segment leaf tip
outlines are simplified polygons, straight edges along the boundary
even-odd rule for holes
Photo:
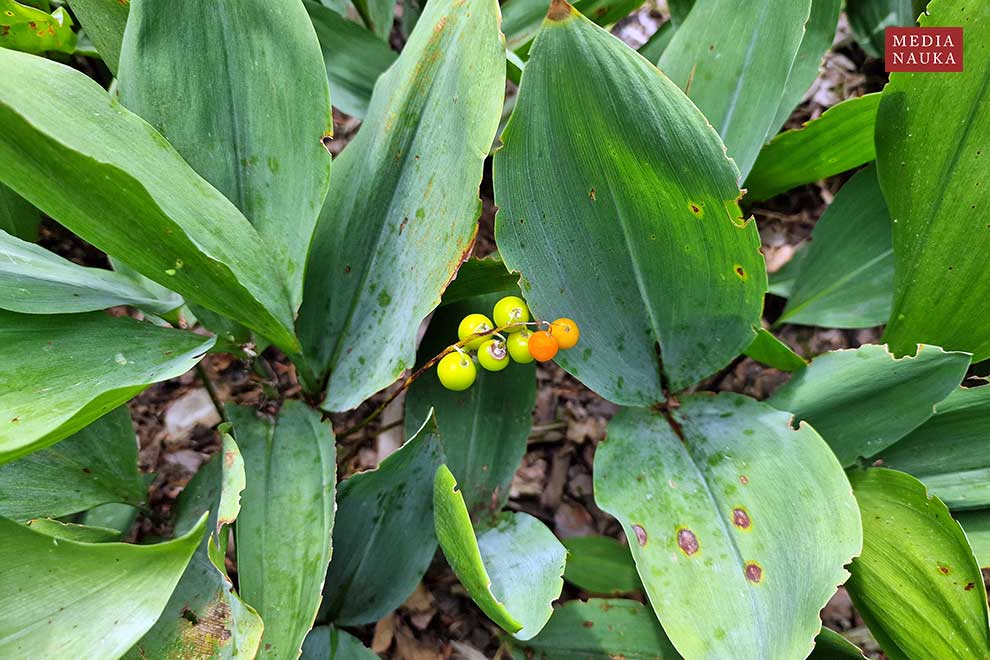
[[[551,21],[564,21],[577,13],[575,9],[565,0],[551,0],[547,15],[547,19]]]

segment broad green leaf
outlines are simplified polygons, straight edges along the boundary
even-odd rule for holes
[[[818,76],[821,63],[825,54],[831,47],[835,36],[841,8],[842,0],[812,0],[810,15],[805,26],[805,31],[786,82],[781,100],[765,139],[769,140],[780,130],[794,110],[800,103]]]
[[[507,640],[514,660],[571,660],[578,658],[593,660],[614,660],[620,658],[631,660],[679,660],[680,656],[671,644],[648,607],[634,600],[614,599],[591,599],[586,602],[575,600],[569,601],[555,610],[550,620],[540,634],[524,643]]]
[[[807,253],[785,308],[777,322],[840,328],[864,328],[883,324],[889,316],[893,278],[893,252],[891,244],[891,222],[877,180],[875,168],[871,166],[857,173],[845,183],[814,227]]]
[[[258,419],[253,408],[230,408],[229,414],[244,461],[247,480],[235,531],[240,594],[255,607],[266,624],[260,658],[296,658],[319,609],[323,584],[332,551],[331,536],[334,524],[336,469],[333,434],[328,424],[322,424],[320,414],[301,401],[291,400],[284,403],[275,421]]]
[[[890,27],[909,26],[914,24],[917,13],[913,11],[912,0],[847,0],[846,9],[850,27],[856,40],[866,53],[873,57],[882,59],[884,55],[885,28]]]
[[[0,48],[0,169],[0,181],[99,249],[122,260],[146,276],[194,302],[236,319],[291,352],[298,345],[292,331],[292,309],[282,278],[272,261],[271,251],[233,204],[197,175],[159,134],[107,94],[97,83],[78,71],[42,58]]]
[[[139,509],[133,505],[120,503],[110,503],[97,506],[82,514],[80,522],[86,526],[107,528],[116,530],[121,535],[127,534],[137,519]]]
[[[268,249],[265,260],[278,266],[288,284],[293,310],[301,303],[304,270],[309,246],[330,180],[331,159],[322,141],[333,133],[327,72],[313,25],[299,0],[184,0],[179,4],[165,0],[142,0],[133,4],[121,52],[119,90],[121,102],[160,131],[184,158],[200,174],[235,204],[257,230]]]
[[[244,486],[245,475],[236,445],[225,435],[226,449],[215,456],[198,471],[177,498],[173,512],[173,520],[176,534],[181,534],[192,527],[200,517],[209,512],[207,527],[209,532],[200,543],[157,622],[127,653],[128,660],[145,660],[149,658],[213,658],[254,657],[259,647],[264,626],[256,611],[240,599],[226,575],[210,560],[209,551],[219,525],[219,510],[224,507],[224,501],[236,501]],[[224,530],[220,533],[225,539],[228,531]]]
[[[636,52],[562,3],[556,2],[535,44],[524,74],[518,101],[494,161],[494,185],[497,206],[496,239],[508,269],[521,272],[521,287],[534,313],[541,318],[570,317],[581,327],[581,344],[557,355],[557,363],[601,395],[617,403],[647,405],[664,398],[664,384],[677,391],[718,370],[752,343],[767,280],[756,225],[744,219],[738,205],[737,172],[716,134],[686,96]]]
[[[810,183],[857,167],[875,159],[874,131],[881,94],[877,93],[849,99],[829,108],[821,116],[806,123],[799,129],[790,130],[778,135],[763,148],[744,185],[747,190],[747,202],[764,200],[803,184]]]
[[[385,43],[360,26],[330,9],[311,0],[304,0],[304,4],[310,16],[321,47],[332,93],[334,106],[345,113],[358,118],[364,118],[368,108],[376,80],[388,69],[397,57],[396,53]]]
[[[316,626],[309,632],[304,643],[300,660],[375,660],[379,657],[351,634],[332,626]]]
[[[969,659],[990,657],[987,598],[981,573],[962,529],[940,500],[927,494],[925,487],[911,476],[894,470],[870,469],[851,473],[850,478],[862,515],[864,540],[862,554],[852,562],[847,589],[858,611],[889,658],[919,660]]]
[[[725,143],[728,154],[738,166],[740,181],[746,178],[775,120],[795,58],[799,50],[811,9],[811,0],[760,0],[749,3],[742,10],[737,0],[697,0],[658,62],[658,67],[689,96],[716,129]]]
[[[213,344],[215,339],[184,331],[160,328],[125,317],[113,318],[99,312],[69,315],[25,315],[0,310],[0,464],[53,444],[71,435],[139,393],[152,383],[177,377],[192,368]]]
[[[598,446],[595,459],[595,499],[602,509],[620,519],[645,589],[670,641],[686,657],[741,658],[796,658],[808,655],[821,625],[818,612],[848,575],[843,566],[859,551],[862,541],[858,511],[842,468],[817,433],[807,425],[791,429],[788,415],[742,395],[724,393],[716,396],[701,394],[680,399],[679,407],[663,413],[644,408],[623,410],[610,422],[607,439]]]
[[[670,22],[676,27],[683,23],[694,6],[696,0],[667,0],[667,5],[670,12]]]
[[[985,313],[990,287],[985,261],[977,256],[990,253],[990,197],[986,194],[990,183],[990,92],[990,3],[939,1],[930,6],[931,15],[921,15],[922,27],[963,26],[965,71],[958,73],[894,73],[884,90],[877,118],[877,165],[880,183],[892,217],[895,270],[894,302],[885,337],[895,353],[909,352],[918,341],[973,353],[974,362],[990,358],[990,314]]]
[[[655,62],[659,60],[663,52],[669,44],[674,34],[675,30],[674,25],[672,21],[667,21],[661,25],[657,31],[637,50],[646,59],[651,62]]]
[[[473,528],[468,511],[455,479],[445,464],[436,471],[434,486],[435,521],[437,537],[450,566],[474,601],[491,620],[520,640],[530,639],[542,629],[553,612],[552,603],[561,593],[566,551],[550,530],[533,516],[519,512],[505,512],[492,527]]]
[[[0,516],[20,520],[44,516],[61,517],[110,502],[140,504],[145,498],[146,488],[138,472],[137,442],[127,407],[121,406],[55,445],[0,466]]]
[[[0,308],[27,314],[52,314],[94,311],[120,305],[129,305],[157,314],[164,314],[174,309],[174,303],[160,300],[127,277],[110,270],[79,266],[35,244],[18,239],[0,229]]]
[[[807,366],[808,362],[783,342],[766,329],[760,328],[755,339],[745,351],[745,355],[765,365],[784,371],[790,372],[798,370]]]
[[[964,509],[990,506],[990,443],[988,437],[990,426],[990,384],[975,388],[959,388],[935,406],[935,414],[901,440],[878,455],[884,466],[908,473],[920,479],[930,491],[953,509]]]
[[[775,295],[786,298],[791,295],[795,283],[808,253],[808,243],[802,243],[796,248],[791,257],[783,266],[773,273],[768,274],[768,292]]]
[[[807,660],[830,660],[861,659],[865,658],[862,651],[840,634],[827,628],[823,627],[816,639],[815,648]]]
[[[447,305],[461,302],[479,295],[498,292],[507,295],[519,295],[518,282],[519,278],[518,273],[509,272],[497,254],[481,259],[472,257],[462,264],[458,270],[455,278],[443,292],[441,307]]]
[[[72,29],[73,21],[64,8],[59,7],[51,14],[12,0],[0,0],[0,48],[12,49],[29,53],[42,53],[49,51],[72,53],[75,49],[77,37]]]
[[[830,351],[815,358],[809,367],[796,373],[767,401],[775,407],[793,414],[795,422],[806,421],[824,438],[844,466],[852,465],[860,457],[870,457],[898,441],[933,415],[935,404],[944,399],[958,387],[969,365],[970,356],[964,353],[948,352],[934,346],[920,346],[916,355],[897,359],[883,345],[864,345],[856,349]]]
[[[983,568],[990,568],[990,509],[957,512],[953,515],[963,528],[979,564]]]
[[[32,205],[4,184],[0,183],[0,229],[20,239],[32,242],[38,240],[38,230],[40,222],[40,214]]]
[[[446,464],[460,478],[460,489],[469,511],[476,520],[487,511],[496,514],[507,501],[512,480],[526,450],[536,392],[535,366],[512,363],[501,372],[488,372],[479,367],[476,382],[467,390],[460,392],[450,391],[441,385],[434,369],[414,382],[407,392],[405,400],[405,429],[410,438],[434,410],[442,441]],[[491,316],[493,306],[504,294],[487,294],[440,307],[432,318],[419,350],[418,366],[458,341],[457,325],[464,316],[476,312]]]
[[[352,3],[368,30],[384,41],[388,41],[392,29],[394,14],[395,0],[352,0]]]
[[[130,4],[127,0],[67,0],[73,12],[110,71],[113,75],[117,75],[121,47],[128,16]]]
[[[414,360],[418,323],[439,304],[440,294],[471,247],[480,210],[478,192],[483,166],[498,125],[504,93],[504,49],[498,29],[498,6],[495,0],[431,0],[397,62],[379,79],[365,120],[357,135],[336,160],[333,180],[314,238],[298,325],[306,359],[297,363],[308,390],[321,390],[327,376],[325,408],[334,411],[352,409],[373,393],[392,383]]]
[[[433,499],[432,476],[442,461],[443,451],[435,419],[432,415],[415,435],[374,469],[351,476],[340,484],[334,538],[334,557],[327,574],[319,619],[343,625],[354,625],[374,622],[401,605],[415,589],[425,573],[436,551],[436,539],[433,527]]]
[[[171,542],[144,546],[115,543],[90,544],[54,538],[0,517],[0,583],[5,586],[0,596],[0,657],[19,658],[64,658],[68,650],[74,658],[118,658],[152,626],[164,607],[203,534],[206,520],[204,515],[192,530]]]
[[[505,35],[506,47],[518,53],[525,59],[533,40],[538,33],[551,5],[551,0],[508,0],[501,5],[502,19],[502,30]],[[572,6],[600,26],[610,25],[625,17],[643,4],[643,0],[577,0]]]
[[[71,523],[66,523],[50,518],[39,518],[26,522],[27,526],[35,531],[48,536],[66,540],[90,543],[100,543],[118,540],[121,535],[119,531],[115,529],[89,526]]]
[[[604,536],[583,536],[564,539],[562,543],[568,552],[564,578],[573,585],[593,594],[617,595],[642,589],[629,548],[613,538]]]

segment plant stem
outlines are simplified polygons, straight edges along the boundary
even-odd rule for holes
[[[202,361],[196,364],[196,372],[200,379],[203,383],[214,406],[224,423],[229,421],[224,405],[219,396],[214,385],[208,376],[205,369],[202,365]]]

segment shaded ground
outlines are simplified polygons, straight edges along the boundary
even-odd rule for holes
[[[561,537],[598,533],[622,537],[619,525],[596,507],[592,495],[592,464],[595,446],[603,439],[607,423],[617,409],[552,364],[538,368],[539,387],[528,450],[512,485],[509,507],[538,517]],[[213,426],[219,421],[201,376],[191,371],[180,378],[153,386],[129,405],[141,445],[139,457],[142,471],[156,474],[149,491],[150,514],[138,520],[134,536],[147,539],[168,535],[170,511],[175,498],[195,472],[220,446]],[[439,553],[421,585],[404,606],[377,624],[351,630],[382,655],[416,660],[453,657],[490,658],[498,653],[497,628],[474,606]],[[751,208],[759,226],[770,271],[778,270],[810,235],[811,229],[846,177],[842,176],[806,186]],[[282,398],[299,395],[293,366],[271,350],[252,366],[225,354],[207,356],[202,368],[220,399],[274,411]],[[847,37],[848,30],[842,25],[834,51],[826,58],[820,78],[787,124],[794,127],[845,98],[879,90],[885,81],[881,63],[868,59]],[[375,465],[402,442],[399,407],[337,449],[345,460],[339,467],[340,478]],[[729,390],[765,399],[787,376],[745,358],[701,385],[700,389]],[[781,337],[805,356],[878,340],[877,329],[852,331],[784,326]],[[842,632],[876,656],[879,652],[842,589],[822,612],[827,625]],[[106,257],[52,223],[45,223],[40,243],[80,263],[108,267]],[[618,25],[615,32],[633,45],[640,45],[664,19],[659,11],[643,10]],[[487,174],[482,188],[483,212],[475,254],[484,255],[494,251],[493,227],[494,211],[490,178]],[[335,112],[336,136],[331,149],[338,153],[357,130],[360,122]],[[349,428],[383,399],[383,393],[350,414],[333,416],[335,430]],[[770,299],[765,312],[771,321],[782,311],[782,301]],[[561,599],[587,597],[568,584]]]

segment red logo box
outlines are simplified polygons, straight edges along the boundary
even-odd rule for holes
[[[885,31],[885,71],[890,72],[963,72],[963,27],[888,27]]]

